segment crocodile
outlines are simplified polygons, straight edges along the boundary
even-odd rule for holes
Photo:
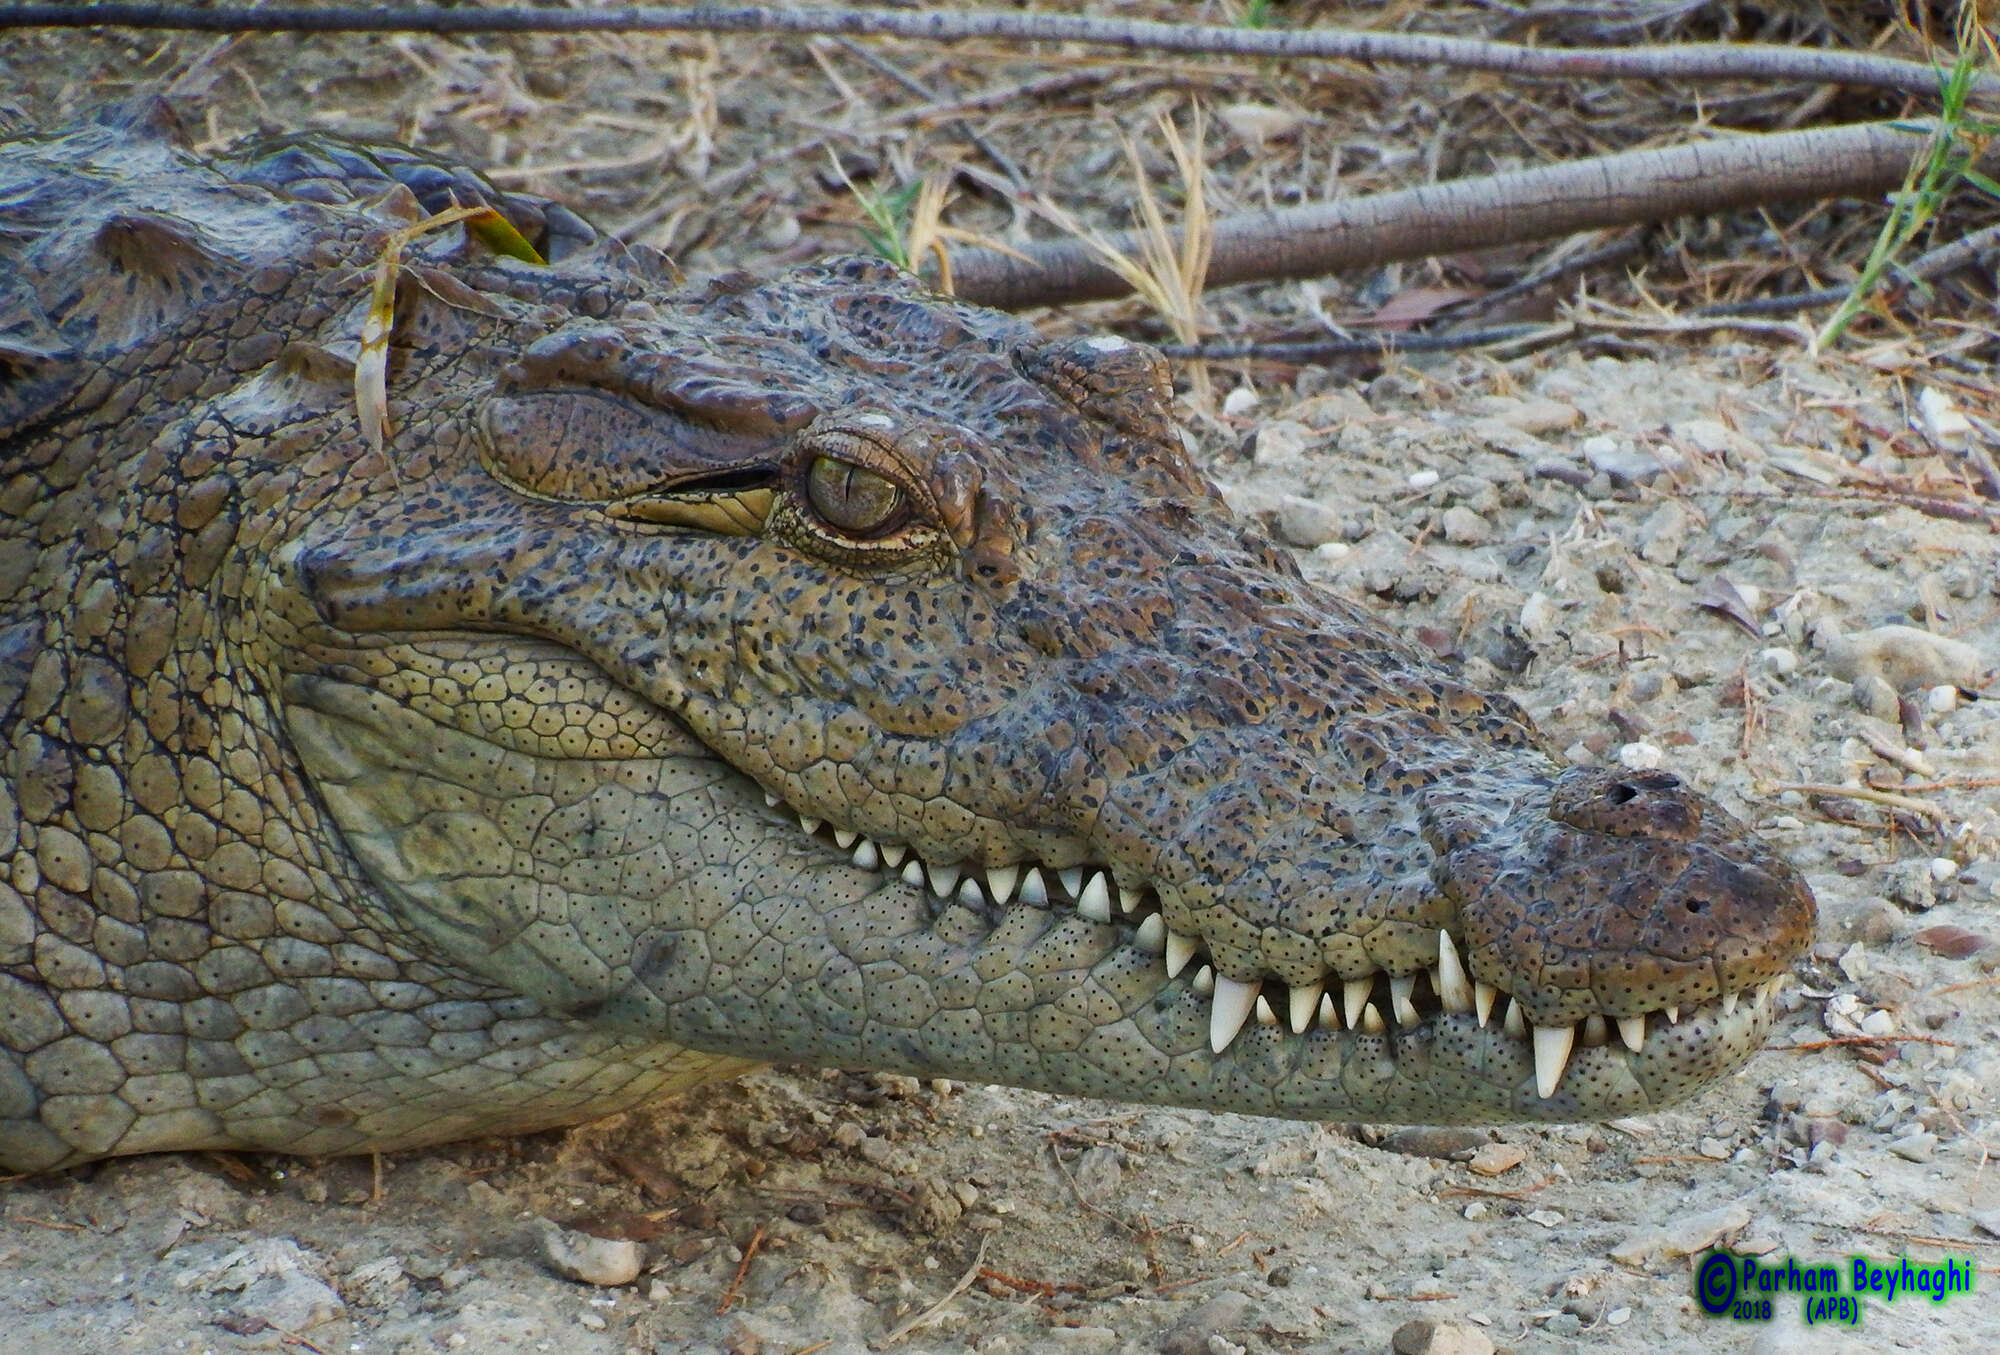
[[[1119,337],[1045,338],[1023,320],[952,301],[875,261],[837,258],[776,276],[685,280],[657,252],[616,244],[561,207],[408,151],[309,135],[198,157],[157,102],[0,145],[0,496],[0,1168],[24,1173],[150,1150],[385,1151],[573,1123],[772,1061],[857,1067],[1280,1117],[1441,1123],[1601,1119],[1667,1105],[1743,1064],[1769,1031],[1778,985],[1814,929],[1814,900],[1798,874],[1747,827],[1666,771],[1564,764],[1514,700],[1470,688],[1232,516],[1186,450],[1160,355]]]

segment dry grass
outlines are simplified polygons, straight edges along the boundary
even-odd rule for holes
[[[622,234],[667,248],[691,274],[738,266],[766,272],[802,258],[865,247],[865,200],[906,200],[892,231],[908,261],[936,257],[938,240],[975,239],[1007,246],[1060,227],[1087,239],[1138,222],[1156,241],[1127,262],[1143,300],[1098,307],[1076,321],[1155,338],[1311,339],[1396,324],[1422,293],[1494,294],[1575,249],[1574,243],[1493,250],[1289,285],[1201,292],[1203,224],[1228,212],[1350,195],[1684,139],[1695,129],[1774,129],[1906,112],[1883,97],[1810,88],[1500,81],[1491,77],[1322,63],[1283,66],[964,45],[870,44],[906,81],[829,43],[681,35],[463,40],[425,37],[198,38],[69,33],[20,35],[6,74],[17,117],[92,103],[178,76],[205,143],[308,125],[404,137],[452,157],[493,167],[504,184],[553,194]],[[1686,314],[1706,304],[1849,283],[1863,271],[1887,209],[1843,203],[1675,223],[1653,234],[1641,256],[1584,274],[1592,297],[1628,312]],[[1950,31],[1939,7],[1862,3],[1761,12],[1757,32],[1730,32],[1732,8],[1598,1],[1533,15],[1478,4],[1316,5],[1311,22],[1561,43],[1749,37],[1806,44],[1831,41],[1919,59]],[[1927,324],[1991,324],[1991,291],[1959,280],[1938,288]],[[1923,247],[2000,219],[2000,207],[1971,192],[1942,201]],[[1577,278],[1482,313],[1480,323],[1548,319]],[[1154,123],[1158,107],[1285,110],[1286,120]],[[1185,7],[1157,0],[1118,8],[1129,18],[1189,19]],[[1888,337],[1901,322],[1881,308],[1858,317],[1863,340]],[[1196,227],[1186,248],[1164,245],[1158,225],[1176,219]],[[1003,154],[1033,191],[1023,195],[979,142]],[[1452,324],[1455,310],[1444,306],[1414,322],[1429,329]],[[1106,133],[1115,127],[1149,127],[1137,140]],[[1951,362],[1992,360],[1990,347]]]

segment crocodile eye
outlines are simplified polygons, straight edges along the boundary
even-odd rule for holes
[[[905,515],[906,495],[896,483],[865,467],[824,454],[814,460],[807,475],[807,497],[814,512],[831,527],[854,536],[874,536],[898,525]]]

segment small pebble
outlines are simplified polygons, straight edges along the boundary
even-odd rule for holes
[[[1796,653],[1789,648],[1774,646],[1760,650],[1757,655],[1757,661],[1760,668],[1770,675],[1782,678],[1791,676],[1799,667],[1800,661]]]
[[[1261,401],[1255,389],[1247,385],[1241,385],[1230,391],[1223,400],[1222,411],[1227,416],[1238,416],[1246,414],[1257,408]]]
[[[1223,1290],[1203,1301],[1174,1324],[1160,1344],[1161,1355],[1210,1355],[1210,1338],[1245,1324],[1252,1311],[1252,1301],[1245,1295],[1235,1290]]]
[[[1492,539],[1492,528],[1487,519],[1464,505],[1454,505],[1444,511],[1441,517],[1441,525],[1446,539],[1453,544],[1471,546],[1485,544]]]
[[[1520,1166],[1527,1158],[1527,1149],[1521,1145],[1508,1143],[1486,1143],[1476,1150],[1467,1165],[1475,1173],[1490,1177],[1497,1176]]]
[[[1894,1140],[1888,1144],[1888,1151],[1906,1160],[1917,1163],[1927,1163],[1932,1160],[1938,1141],[1936,1136],[1928,1132],[1920,1131]]]
[[[1860,632],[1834,634],[1821,639],[1828,669],[1837,677],[1852,680],[1878,676],[1897,692],[1947,685],[1971,689],[1980,686],[1980,659],[1977,650],[1963,642],[1909,626],[1891,625]]]
[[[1851,689],[1855,706],[1865,713],[1885,723],[1894,724],[1900,720],[1900,705],[1897,691],[1885,678],[1869,672],[1853,679]]]
[[[1497,397],[1490,402],[1489,417],[1520,431],[1538,435],[1561,431],[1575,426],[1583,416],[1575,406],[1551,399],[1538,397]]]
[[[1444,1160],[1462,1160],[1490,1144],[1486,1132],[1480,1129],[1462,1126],[1410,1126],[1390,1131],[1376,1146],[1385,1151]]]
[[[1859,1023],[1862,1033],[1871,1037],[1886,1037],[1895,1033],[1896,1023],[1892,1014],[1885,1010],[1877,1009],[1868,1013]]]
[[[1434,470],[1426,469],[1411,473],[1408,477],[1408,484],[1411,489],[1417,491],[1425,491],[1437,485],[1441,479],[1440,473]]]
[[[1959,411],[1949,396],[1935,387],[1925,386],[1918,391],[1917,403],[1926,428],[1934,442],[1942,447],[1953,448],[1963,445],[1974,432],[1974,427],[1968,418]]]
[[[1338,539],[1342,533],[1342,519],[1335,510],[1312,500],[1293,495],[1286,495],[1280,500],[1276,513],[1276,524],[1279,536],[1288,544],[1300,548],[1315,548]]]
[[[1660,768],[1664,761],[1664,752],[1657,746],[1642,741],[1624,744],[1618,751],[1617,758],[1622,765],[1637,770],[1650,770]]]
[[[1583,440],[1578,447],[1592,467],[1614,480],[1638,484],[1657,478],[1665,468],[1657,454],[1622,446],[1613,437],[1598,435]]]
[[[1491,1340],[1476,1326],[1417,1319],[1404,1324],[1392,1334],[1391,1348],[1395,1355],[1493,1355],[1495,1348]]]
[[[603,1238],[564,1228],[546,1219],[536,1221],[545,1260],[556,1274],[577,1282],[601,1286],[615,1286],[629,1283],[639,1275],[643,1261],[643,1251],[638,1243],[624,1239]]]
[[[1926,698],[1926,706],[1930,713],[1940,715],[1947,714],[1957,709],[1962,701],[1959,688],[1948,683],[1929,688]]]
[[[1252,458],[1254,464],[1267,467],[1295,464],[1302,454],[1311,431],[1302,425],[1286,420],[1272,420],[1260,426],[1257,432]]]
[[[1951,879],[1958,873],[1959,863],[1952,859],[1940,857],[1932,859],[1929,864],[1930,875],[1935,883],[1943,883]]]
[[[1534,592],[1523,602],[1518,621],[1520,630],[1532,641],[1540,641],[1552,635],[1560,610],[1553,601],[1541,592]]]

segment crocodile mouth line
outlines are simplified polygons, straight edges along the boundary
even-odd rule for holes
[[[1518,998],[1494,984],[1471,978],[1460,957],[1458,938],[1439,930],[1437,959],[1427,967],[1399,975],[1383,970],[1295,985],[1271,975],[1245,982],[1217,973],[1200,939],[1170,930],[1155,891],[1122,887],[1108,868],[1086,864],[1059,868],[1031,864],[988,867],[928,863],[903,844],[879,841],[790,810],[780,797],[765,791],[768,806],[795,815],[800,829],[820,844],[848,856],[853,865],[928,891],[937,899],[984,911],[1020,903],[1054,912],[1067,909],[1094,923],[1126,929],[1132,946],[1159,956],[1167,981],[1193,969],[1187,988],[1209,1005],[1210,1049],[1222,1056],[1251,1022],[1302,1038],[1354,1035],[1378,1037],[1458,1016],[1471,1017],[1481,1029],[1495,1025],[1509,1037],[1531,1046],[1537,1093],[1544,1101],[1556,1095],[1575,1049],[1621,1043],[1630,1057],[1644,1057],[1648,1039],[1686,1019],[1699,1028],[1716,1029],[1742,1007],[1753,1017],[1763,1017],[1784,982],[1781,974],[1698,1004],[1678,1004],[1630,1015],[1590,1014],[1571,1024],[1551,1026],[1530,1022]]]

